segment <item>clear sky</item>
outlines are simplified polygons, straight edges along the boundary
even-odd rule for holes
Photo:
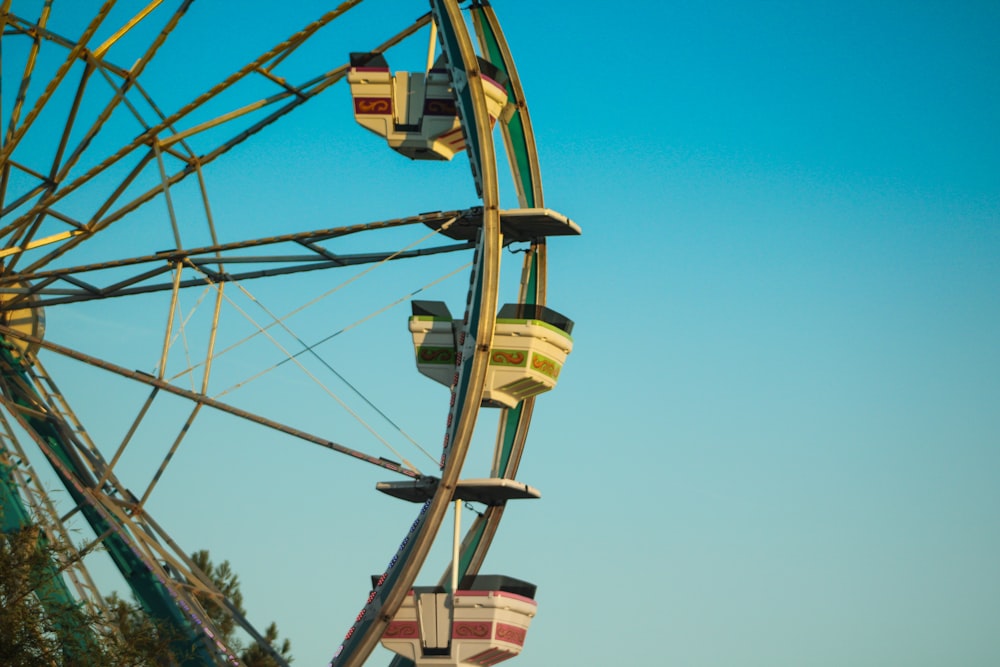
[[[511,507],[485,569],[538,583],[539,612],[517,664],[522,667],[654,664],[682,667],[983,667],[1000,664],[1000,80],[1000,4],[985,2],[538,3],[497,0],[494,4],[518,63],[537,133],[547,205],[580,223],[584,235],[550,242],[550,304],[576,321],[574,347],[556,391],[540,397],[520,477],[543,492],[542,500]],[[251,620],[262,626],[273,619],[292,641],[297,665],[325,665],[366,598],[367,575],[383,569],[416,512],[372,491],[384,473],[218,416],[202,416],[149,506],[189,550],[205,547],[239,571]],[[205,169],[212,205],[224,241],[475,205],[464,155],[449,164],[410,164],[353,123],[347,90],[338,86]],[[174,108],[328,8],[323,2],[265,3],[198,0],[147,75],[146,86],[166,110]],[[410,369],[405,304],[375,319],[371,334],[348,332],[320,351],[433,452],[440,446],[448,393]],[[162,345],[164,303],[147,312],[123,301],[49,309],[48,339],[150,370]],[[316,306],[294,326],[308,342],[320,339],[462,264],[453,259],[386,267],[337,305]],[[357,429],[329,397],[299,397],[307,383],[287,365],[236,396],[250,406],[350,445]],[[147,391],[94,376],[91,370],[55,358],[50,365],[94,433],[116,443]],[[382,2],[310,47],[298,72],[318,74],[373,46],[426,10],[424,3]],[[340,283],[344,276],[310,274],[290,280],[246,283],[275,312],[286,312]],[[149,452],[122,464],[146,481],[180,424],[165,409],[149,426]],[[216,392],[282,358],[261,344],[212,382]],[[94,251],[113,258],[159,250],[139,226]],[[471,476],[483,476],[492,436],[484,432],[470,461]],[[418,47],[389,61],[394,68],[419,69],[426,37]],[[437,294],[458,313],[466,285],[459,280]],[[518,255],[507,255],[506,285],[516,284]],[[435,581],[443,559],[438,553],[420,583]],[[163,203],[136,218],[165,218]],[[425,469],[433,465],[412,449],[405,454]],[[365,450],[395,460],[375,443]],[[136,337],[154,341],[140,354]]]

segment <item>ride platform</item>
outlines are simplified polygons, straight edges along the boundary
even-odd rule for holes
[[[505,242],[529,242],[533,240],[553,236],[577,236],[583,233],[579,225],[564,215],[547,208],[520,208],[500,211],[500,223]],[[464,215],[447,227],[443,228],[448,219],[438,218],[426,220],[424,224],[433,229],[440,230],[443,235],[456,240],[474,241],[482,224],[482,208],[476,207],[471,209]]]
[[[458,480],[452,499],[482,503],[486,505],[500,505],[509,500],[522,499],[536,499],[542,496],[537,489],[516,480],[499,478]],[[432,477],[425,477],[420,479],[376,483],[376,489],[385,494],[414,503],[423,503],[430,499],[437,490],[440,479]]]

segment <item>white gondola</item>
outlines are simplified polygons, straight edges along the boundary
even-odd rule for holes
[[[462,322],[453,319],[446,305],[442,302],[414,301],[408,327],[411,333],[416,357],[417,367],[420,373],[443,385],[450,387],[455,382],[456,368],[457,333]]]
[[[386,648],[414,662],[417,667],[452,667],[495,664],[518,655],[522,650],[528,628],[538,608],[534,598],[535,586],[509,577],[499,576],[473,576],[452,596],[441,587],[416,588],[409,594],[383,634],[382,643]]]
[[[563,365],[573,346],[571,334],[573,322],[547,307],[521,304],[508,304],[501,308],[496,323],[482,405],[513,408],[524,399],[550,390],[555,387]],[[452,318],[445,304],[438,302],[414,301],[409,327],[413,340],[418,371],[445,386],[450,386],[455,382],[456,333],[461,323]]]
[[[458,114],[450,77],[440,58],[426,73],[400,71],[392,74],[384,57],[379,53],[352,53],[348,79],[353,100],[355,119],[360,125],[386,139],[390,147],[411,159],[448,160],[465,148],[465,140]],[[488,112],[493,122],[502,115],[508,99],[504,76],[488,62],[479,59]]]

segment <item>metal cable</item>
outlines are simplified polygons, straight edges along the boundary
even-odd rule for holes
[[[454,217],[444,223],[441,227],[418,239],[362,271],[308,302],[289,312],[264,327],[265,330],[270,328],[325,299],[379,267],[397,257],[403,253],[419,245],[448,228],[458,217]],[[242,345],[263,332],[263,330],[253,333],[227,347],[212,357],[213,361],[224,354]],[[195,371],[202,363],[191,366],[183,371],[168,379],[172,382],[183,375]],[[427,287],[437,283],[430,283]],[[365,321],[361,319],[358,323]]]
[[[292,357],[291,353],[278,341],[227,295],[222,294],[223,298],[272,342],[276,347],[296,364],[303,373],[312,380],[328,395],[332,398],[357,421],[396,456],[401,459],[402,463],[411,470],[419,475],[424,475],[415,465],[406,458],[343,400],[300,362]],[[217,289],[221,286],[211,282],[211,278],[207,274],[203,274],[205,279]],[[200,272],[199,267],[190,262],[191,267]],[[434,460],[424,449],[420,448],[422,452]],[[253,296],[248,295],[254,301]]]

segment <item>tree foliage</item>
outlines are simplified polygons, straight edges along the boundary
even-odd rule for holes
[[[0,537],[0,665],[7,667],[86,667],[97,665],[112,667],[160,667],[163,655],[167,655],[171,634],[142,615],[136,606],[127,604],[115,597],[110,600],[113,619],[102,618],[73,602],[43,601],[35,591],[42,590],[59,574],[55,566],[57,550],[40,537],[37,528],[30,527]],[[121,633],[112,630],[119,616],[129,616],[130,622],[121,624]]]
[[[30,527],[0,537],[0,667],[164,667],[187,657],[174,655],[179,638],[176,630],[150,619],[137,604],[128,602],[113,593],[106,601],[109,617],[99,616],[74,603],[43,602],[37,592],[59,575],[54,563],[59,562],[59,551],[39,537],[38,528]],[[253,641],[241,641],[237,624],[217,598],[196,593],[206,613],[226,644],[236,651],[245,667],[279,667],[271,655]],[[194,561],[240,613],[245,613],[238,578],[227,560],[215,566],[206,551],[193,554]],[[273,622],[264,633],[265,638],[286,662],[291,662],[290,641],[281,640]]]
[[[0,664],[21,667],[49,665],[54,658],[62,654],[58,640],[54,637],[44,609],[32,593],[39,574],[48,566],[43,554],[34,547],[38,541],[37,530],[26,529],[10,535],[4,540],[0,540]]]
[[[256,643],[254,643],[242,651],[240,658],[246,667],[279,667],[277,661]],[[279,645],[277,625],[272,622],[265,631],[265,640],[272,645],[287,663],[292,661],[290,641],[286,638]]]
[[[239,653],[240,661],[247,667],[279,667],[277,663],[270,654],[254,642],[244,645],[236,636],[236,624],[231,614],[213,597],[195,593],[209,618],[222,635],[224,642]],[[241,615],[246,615],[238,577],[233,571],[228,561],[223,561],[217,566],[213,564],[207,551],[202,550],[192,554],[192,560],[205,574],[220,592],[224,594]],[[266,640],[287,663],[292,661],[290,641],[286,638],[279,643],[277,626],[272,622],[265,631],[264,636]]]

